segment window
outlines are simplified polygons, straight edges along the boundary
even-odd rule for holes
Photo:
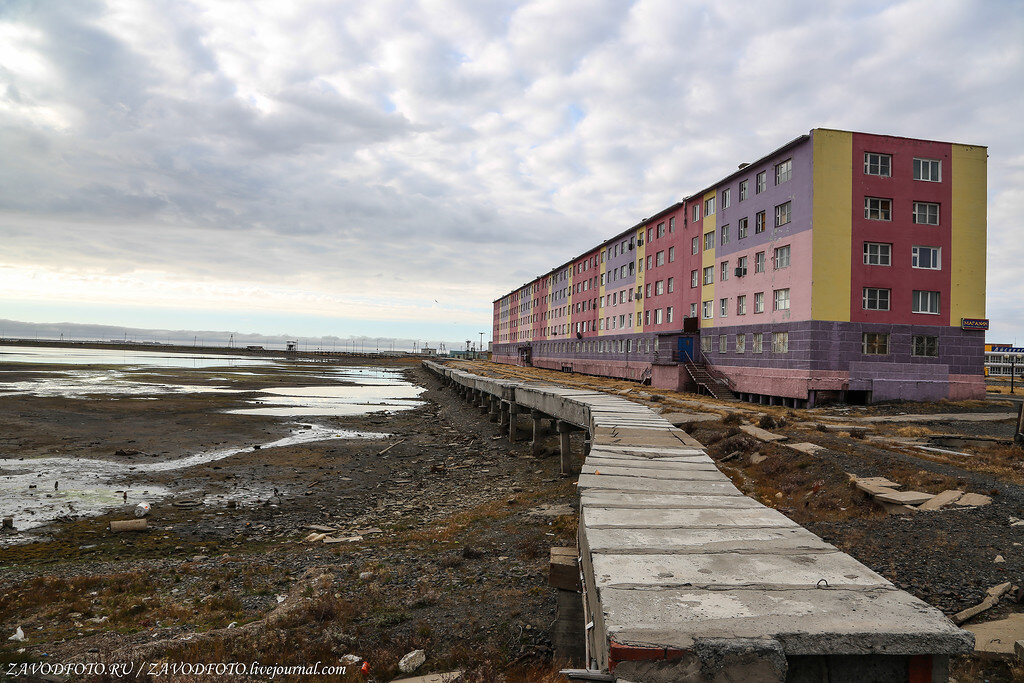
[[[941,161],[928,159],[914,158],[913,163],[913,176],[914,180],[934,182],[941,182]]]
[[[788,353],[788,332],[772,332],[772,351],[775,353]]]
[[[667,292],[669,293],[673,293],[674,291],[674,278],[670,277],[667,281]]]
[[[745,276],[747,272],[748,257],[744,256],[737,259],[737,275],[741,276]]]
[[[720,281],[724,281],[728,279],[728,261],[723,261],[720,265]]]
[[[775,207],[775,228],[780,227],[791,222],[791,202],[786,202]]]
[[[774,290],[774,310],[789,310],[790,306],[790,291],[789,287],[784,289]]]
[[[912,340],[912,355],[920,357],[938,357],[938,336],[913,335]]]
[[[693,221],[700,221],[700,204],[693,204]]]
[[[940,248],[936,247],[918,246],[912,246],[912,268],[940,270],[941,268]]]
[[[673,321],[673,306],[672,308],[671,306],[666,308],[666,322],[668,323],[672,323]]]
[[[761,353],[762,349],[763,333],[757,332],[753,333],[752,344],[752,353]]]
[[[688,317],[695,318],[697,315],[697,304],[695,303],[691,303],[690,306],[690,316]]]
[[[741,354],[745,352],[745,343],[746,335],[741,333],[736,335],[735,350],[736,353]]]
[[[723,334],[719,336],[719,347],[718,349],[719,353],[727,353],[727,344],[728,336]]]
[[[711,319],[713,316],[713,300],[706,300],[702,302],[702,317],[705,319]]]
[[[775,185],[778,185],[790,180],[792,172],[792,159],[788,159],[775,165]]]
[[[746,315],[746,295],[738,295],[737,298],[737,315]]]
[[[862,353],[866,355],[888,355],[889,351],[889,334],[881,333],[862,333]]]
[[[862,303],[863,310],[890,310],[890,290],[881,288],[863,288]]]
[[[648,325],[651,323],[651,311],[646,309],[645,314],[645,324]]]
[[[668,251],[668,260],[670,263],[675,261],[675,249],[674,247],[670,247]]]
[[[891,244],[865,242],[863,248],[863,260],[864,264],[868,265],[891,266]]]
[[[926,291],[914,290],[912,301],[912,312],[917,313],[936,314],[940,314],[940,293],[936,291]]]
[[[657,266],[662,266],[665,262],[664,258],[665,256],[665,251],[657,251],[656,258],[655,262]]]
[[[761,251],[762,252],[756,252],[755,257],[755,273],[763,273],[765,270],[765,252]]]
[[[708,285],[713,284],[714,280],[714,266],[708,266],[703,269],[703,284]]]
[[[720,298],[720,317],[728,317],[728,298]]]
[[[883,198],[865,197],[864,208],[864,215],[865,219],[891,221],[891,208],[892,200]]]
[[[935,203],[921,202],[913,202],[913,223],[927,225],[939,225],[939,204]]]
[[[749,180],[744,180],[739,183],[739,202],[745,201],[749,195],[748,187],[749,188]]]
[[[743,239],[747,237],[748,231],[748,218],[745,217],[738,220],[738,239]]]
[[[774,267],[777,269],[785,268],[790,266],[791,247],[788,245],[774,249]]]
[[[721,196],[721,207],[723,210],[728,208],[731,204],[731,189],[722,189]]]
[[[891,177],[891,155],[874,153],[864,153],[864,174],[886,177]]]
[[[663,309],[655,309],[655,324],[663,324]]]
[[[664,222],[657,224],[657,237],[660,238],[664,237],[665,233],[665,226]]]
[[[766,171],[762,171],[756,175],[756,188],[755,193],[759,194],[765,191],[767,186],[766,179]]]
[[[700,281],[699,278],[699,270],[691,270],[691,287],[697,287]]]
[[[691,243],[692,250],[692,254],[694,255],[698,254],[700,250],[699,247],[699,237],[693,237]]]
[[[647,257],[647,268],[649,269],[653,267],[653,261],[654,257],[653,254],[648,256]]]
[[[706,336],[701,336],[701,348],[702,352],[707,353],[711,351],[712,335]]]
[[[765,211],[755,213],[755,234],[759,234],[765,231]]]
[[[715,244],[715,234],[713,230],[704,234],[704,250],[710,250],[714,248]]]
[[[711,197],[704,201],[704,216],[710,216],[715,214],[715,197]]]
[[[754,294],[754,313],[760,313],[764,312],[764,292],[758,292]]]
[[[720,241],[721,245],[725,245],[729,243],[730,239],[729,230],[729,226],[725,224],[720,230]]]
[[[656,282],[655,289],[655,295],[660,295],[664,294],[664,282],[660,280]]]
[[[669,233],[674,233],[674,217],[670,217],[668,229]]]

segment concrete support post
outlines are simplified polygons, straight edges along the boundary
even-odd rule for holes
[[[530,413],[532,420],[532,434],[531,451],[534,456],[538,456],[541,451],[541,444],[543,432],[543,413],[536,410],[531,410]]]
[[[518,440],[518,416],[521,410],[520,406],[514,402],[510,402],[509,411],[509,440],[511,444]]]
[[[590,453],[592,442],[592,437],[589,431],[587,431],[585,436],[583,448],[583,454],[585,459]]]
[[[488,413],[490,404],[490,398],[488,394],[481,390],[479,393],[479,399],[478,406],[482,415]]]
[[[489,418],[490,422],[498,422],[500,410],[500,401],[497,397],[491,396],[489,400]]]
[[[560,442],[560,473],[564,476],[569,475],[571,470],[570,435],[571,427],[569,423],[559,420],[556,424]]]
[[[501,400],[500,404],[499,425],[503,427],[507,426],[509,422],[510,412],[510,405],[508,401]]]

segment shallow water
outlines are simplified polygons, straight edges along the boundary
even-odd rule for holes
[[[355,416],[377,411],[393,412],[412,409],[421,406],[423,402],[415,399],[423,392],[422,388],[403,381],[398,382],[373,384],[275,388],[263,390],[260,394],[266,394],[268,398],[258,398],[253,401],[261,407],[228,410],[227,413],[240,414],[280,416]]]
[[[168,488],[146,483],[146,475],[182,469],[223,459],[239,453],[257,450],[252,446],[198,452],[174,459],[140,463],[127,457],[114,460],[87,458],[52,457],[20,459],[0,458],[0,517],[14,516],[19,532],[37,527],[64,516],[91,516],[124,506],[126,502],[124,491],[128,492],[127,503],[133,505],[141,501],[152,502],[168,496],[171,492]],[[287,437],[259,445],[264,449],[334,439],[382,439],[390,435],[383,433],[342,430],[312,424],[307,428],[300,426]],[[18,542],[20,534],[0,535],[0,545],[13,541]]]
[[[276,363],[276,359],[247,357],[217,354],[189,353],[175,353],[164,351],[145,351],[108,349],[36,347],[0,346],[0,363],[72,364],[117,365],[149,367],[200,368],[268,365]]]

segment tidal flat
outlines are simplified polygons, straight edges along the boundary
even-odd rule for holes
[[[414,360],[310,362],[198,360],[192,366],[109,358],[74,364],[48,358],[19,363],[0,356],[0,505],[18,529],[0,536],[0,662],[152,661],[191,662],[258,661],[275,664],[336,663],[348,653],[369,661],[379,681],[395,676],[401,655],[422,648],[429,657],[421,672],[463,670],[484,681],[498,672],[537,681],[553,667],[548,628],[554,617],[554,590],[545,585],[548,547],[574,544],[571,482],[558,477],[557,457],[531,457],[523,444],[510,445],[484,416],[439,388]],[[145,532],[111,533],[110,521],[132,519],[140,501],[151,504]],[[353,672],[317,680],[361,680]],[[25,641],[6,640],[21,626]]]

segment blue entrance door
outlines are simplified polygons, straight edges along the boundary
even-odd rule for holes
[[[693,337],[678,337],[678,353],[680,361],[693,360]]]

